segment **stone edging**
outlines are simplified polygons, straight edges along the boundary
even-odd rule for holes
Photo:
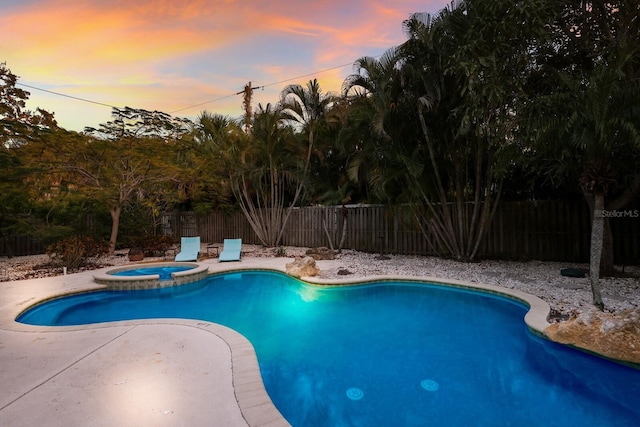
[[[103,273],[98,273],[93,275],[93,279],[97,283],[105,285],[110,290],[137,290],[178,286],[202,280],[208,276],[208,266],[204,266],[194,263],[181,263],[172,262],[170,263],[160,263],[133,265],[115,268]],[[171,274],[172,278],[169,280],[160,280],[159,274],[155,274],[138,276],[117,276],[110,273],[132,270],[139,268],[163,267],[166,266],[193,266],[193,268],[188,270],[175,272]]]

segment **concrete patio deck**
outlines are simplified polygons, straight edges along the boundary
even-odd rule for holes
[[[264,388],[253,347],[243,336],[221,325],[200,321],[159,319],[68,327],[45,327],[25,325],[14,321],[17,315],[34,303],[57,295],[103,288],[93,281],[93,275],[113,268],[104,269],[48,278],[0,283],[0,426],[12,426],[285,426],[289,425],[272,403]],[[234,269],[266,268],[283,271],[288,258],[247,258],[238,263],[218,263],[215,258],[201,262],[213,272]]]

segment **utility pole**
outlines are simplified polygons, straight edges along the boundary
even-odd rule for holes
[[[243,91],[236,93],[236,95],[243,94],[243,107],[245,111],[245,132],[250,135],[251,132],[251,121],[252,113],[251,102],[253,90],[261,88],[260,86],[252,87],[250,80],[245,86]]]

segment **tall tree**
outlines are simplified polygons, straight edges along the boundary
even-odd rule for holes
[[[15,149],[11,149],[4,146],[0,146],[0,241],[9,242],[9,237],[21,234],[28,234],[33,232],[31,211],[33,207],[27,182],[30,172],[29,168],[25,166]],[[12,255],[12,248],[8,244],[9,255]]]
[[[225,167],[226,150],[233,150],[239,140],[246,136],[242,130],[240,121],[232,119],[227,116],[203,111],[193,125],[190,137],[181,138],[178,147],[179,152],[178,163],[182,172],[178,180],[178,190],[184,207],[198,211],[205,212],[214,209],[230,209],[232,201],[232,191],[227,179],[229,175]]]
[[[35,171],[35,165],[29,163],[25,153],[29,146],[43,137],[58,129],[57,124],[52,114],[42,109],[38,109],[34,112],[27,110],[25,106],[30,94],[26,91],[17,87],[19,78],[2,62],[0,66],[0,239],[6,239],[11,236],[22,234],[35,234],[40,225],[40,221],[33,216],[34,199],[29,181]]]
[[[270,247],[277,246],[280,242],[285,225],[286,227],[287,210],[295,205],[300,193],[301,177],[304,166],[300,141],[295,135],[292,128],[283,124],[280,110],[269,105],[265,107],[259,105],[254,116],[251,135],[234,142],[234,146],[228,147],[223,151],[234,195],[252,228],[263,245]]]
[[[369,181],[379,183],[385,194],[401,195],[400,200],[408,203],[415,209],[421,223],[426,222],[425,234],[441,254],[461,260],[475,259],[500,197],[502,180],[514,152],[513,145],[520,88],[527,72],[529,47],[544,27],[546,12],[536,9],[538,2],[477,0],[456,2],[436,16],[418,13],[405,22],[408,39],[403,45],[386,53],[379,61],[364,59],[359,61],[361,72],[347,78],[345,88],[362,87],[375,112],[371,121],[380,138],[366,164],[379,167]]]
[[[571,181],[580,187],[591,209],[592,221],[590,256],[590,276],[594,306],[604,309],[599,282],[601,270],[611,273],[613,269],[612,248],[606,244],[610,232],[607,228],[606,211],[622,208],[640,192],[640,40],[640,24],[637,19],[639,10],[638,2],[615,2],[604,1],[582,2],[567,0],[554,26],[554,36],[544,52],[546,62],[541,62],[535,88],[541,92],[530,105],[531,125],[529,131],[535,135],[537,142],[535,148],[547,175],[558,181]]]
[[[307,145],[302,177],[297,186],[295,199],[299,198],[304,184],[308,185],[311,181],[307,180],[314,150],[317,158],[321,158],[324,154],[318,150],[317,139],[327,127],[327,115],[336,99],[334,95],[324,94],[317,80],[309,80],[306,87],[296,84],[287,86],[281,93],[279,106],[283,121],[290,124],[306,137]],[[285,218],[285,224],[289,214],[289,210]]]
[[[13,73],[7,66],[5,62],[0,62],[0,144],[6,147],[16,146],[36,138],[38,131],[47,131],[53,128],[58,128],[53,114],[46,111],[38,107],[35,112],[25,109],[26,103],[30,95],[29,92],[17,87],[19,77]]]
[[[353,158],[361,152],[366,141],[370,141],[373,137],[369,122],[363,117],[371,117],[364,111],[356,112],[355,104],[363,100],[343,96],[333,102],[327,113],[326,120],[327,125],[323,136],[316,146],[317,158],[312,160],[311,170],[309,176],[311,181],[310,185],[313,190],[311,202],[329,205],[343,205],[351,202],[356,203],[368,200],[365,180],[349,179],[349,166]]]
[[[422,174],[422,164],[418,154],[419,146],[415,145],[416,115],[411,113],[412,105],[406,101],[406,93],[403,86],[404,79],[400,65],[402,59],[397,48],[390,48],[380,58],[366,57],[358,59],[354,65],[354,73],[346,78],[342,86],[343,96],[349,100],[349,129],[342,132],[339,142],[343,144],[347,141],[353,152],[348,168],[349,177],[353,180],[365,180],[370,190],[370,200],[390,202],[405,201],[407,177]]]
[[[70,139],[70,143],[53,145],[49,148],[55,151],[54,157],[57,161],[54,166],[73,174],[80,187],[90,197],[103,202],[108,209],[112,220],[111,234],[109,244],[109,252],[113,253],[116,246],[122,210],[127,204],[137,199],[154,199],[149,195],[163,193],[167,184],[174,180],[177,174],[174,162],[176,158],[174,141],[188,131],[186,120],[175,119],[164,113],[129,108],[121,109],[114,108],[112,114],[114,120],[103,124],[98,129],[87,128],[84,135],[79,134]]]

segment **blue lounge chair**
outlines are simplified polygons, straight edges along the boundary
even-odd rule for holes
[[[242,244],[242,239],[225,239],[224,242],[223,249],[219,256],[219,262],[228,261],[240,261]]]
[[[197,261],[198,256],[200,251],[200,236],[196,237],[181,237],[181,243],[180,252],[175,256],[175,261]]]

